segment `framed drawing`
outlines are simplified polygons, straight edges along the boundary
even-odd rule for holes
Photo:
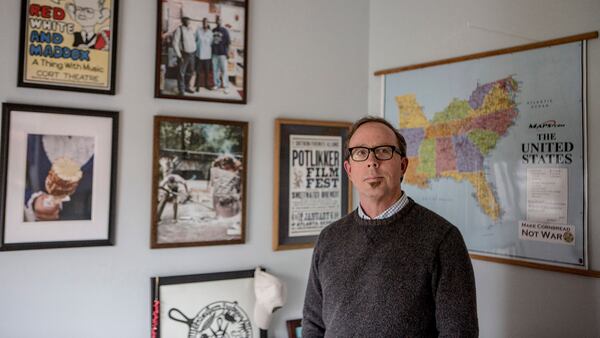
[[[273,250],[295,249],[312,247],[320,231],[329,224],[345,215],[351,208],[351,189],[349,180],[343,172],[343,164],[347,137],[351,123],[340,122],[276,119],[275,124],[275,132],[276,138],[274,156],[275,165],[273,235]]]
[[[0,215],[1,239],[0,250],[13,250],[89,246],[114,245],[114,209],[118,140],[118,112],[27,105],[3,103],[1,146]]]
[[[195,100],[245,104],[247,96],[248,8],[248,0],[157,0],[158,5],[156,51],[155,90],[155,97],[161,98]]]
[[[254,337],[267,338],[267,331],[259,328],[254,319],[255,294],[254,289],[254,270],[162,277],[151,278],[152,312],[151,329],[152,337]]]
[[[557,271],[589,275],[588,266],[586,104],[586,39],[597,38],[598,32],[585,34],[421,64],[375,73],[383,76],[384,90],[383,115],[407,138],[409,165],[403,183],[403,189],[416,201],[439,213],[459,227],[473,258]]]
[[[288,338],[302,338],[302,328],[301,324],[302,320],[300,319],[297,319],[293,320],[287,320],[286,323],[288,334]]]
[[[19,69],[18,86],[86,92],[115,95],[115,87],[117,44],[118,0],[22,0],[22,7],[19,52]]]
[[[154,120],[154,142],[152,212],[152,231],[151,248],[160,248],[245,243],[246,188],[246,159],[248,126],[247,122],[211,120],[178,117],[156,116]]]

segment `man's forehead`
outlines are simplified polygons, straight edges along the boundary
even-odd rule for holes
[[[385,144],[390,144],[395,145],[397,142],[395,133],[388,127],[385,124],[377,122],[368,122],[359,126],[351,138],[349,143],[353,145],[360,142],[362,146],[371,142],[375,142],[375,138],[380,141],[383,140],[389,142]]]

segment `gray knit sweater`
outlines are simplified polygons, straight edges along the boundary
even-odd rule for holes
[[[362,220],[355,211],[327,227],[321,232],[314,250],[303,311],[303,338],[324,337],[465,337],[478,337],[475,283],[471,262],[461,234],[457,228],[435,213],[421,206],[410,199],[408,204],[394,216],[381,220]]]

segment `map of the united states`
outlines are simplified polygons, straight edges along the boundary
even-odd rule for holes
[[[444,110],[436,113],[431,120],[427,119],[414,94],[409,94],[395,97],[399,112],[400,130],[407,142],[407,154],[409,165],[403,182],[421,188],[427,188],[431,179],[449,178],[461,182],[466,180],[473,186],[476,198],[484,213],[496,222],[500,216],[500,207],[493,185],[487,181],[484,169],[484,159],[496,146],[499,139],[505,136],[518,114],[516,99],[519,83],[511,76],[503,79],[477,86],[470,96],[468,100],[454,98]]]

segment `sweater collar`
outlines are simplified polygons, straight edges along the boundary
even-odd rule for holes
[[[397,212],[391,216],[387,218],[383,219],[362,219],[359,215],[358,208],[353,211],[352,216],[356,223],[362,226],[381,226],[393,224],[397,222],[398,220],[403,218],[412,208],[415,204],[414,200],[407,196],[407,201],[404,207],[403,207]]]

